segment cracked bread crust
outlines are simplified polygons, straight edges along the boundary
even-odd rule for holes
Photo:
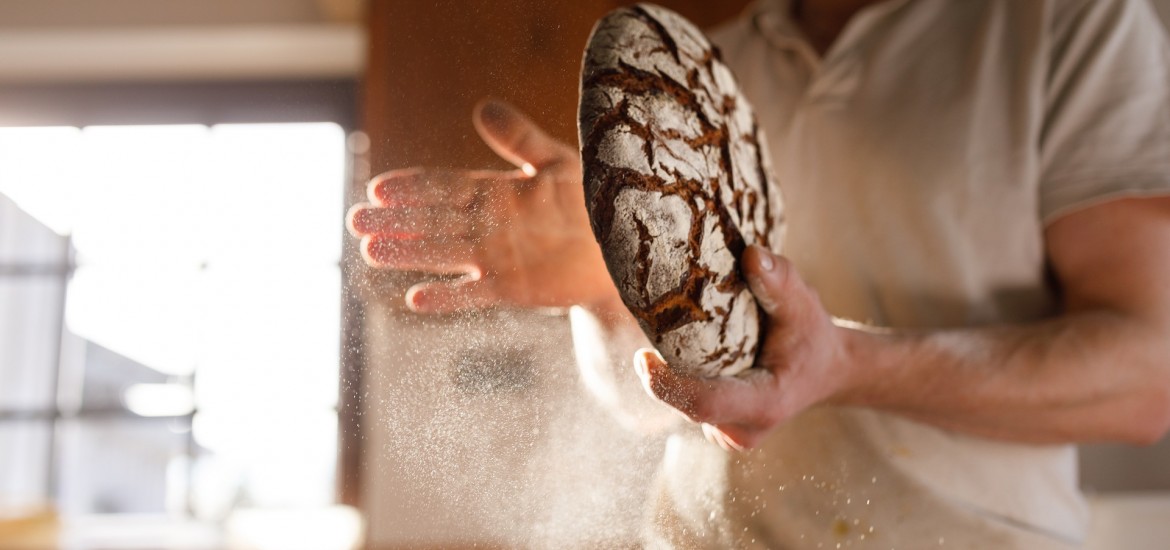
[[[762,316],[738,268],[738,257],[752,243],[773,249],[782,239],[778,193],[772,177],[763,137],[750,106],[717,51],[697,28],[676,13],[654,5],[641,4],[611,12],[596,24],[585,53],[582,74],[579,119],[586,201],[592,226],[608,268],[624,302],[670,366],[701,376],[733,375],[752,366],[757,352]]]

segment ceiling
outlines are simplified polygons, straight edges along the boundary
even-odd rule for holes
[[[0,84],[205,80],[249,80],[279,78],[345,77],[360,74],[364,61],[364,34],[360,22],[365,9],[363,0],[0,0]]]
[[[249,80],[278,78],[351,77],[361,74],[365,61],[365,37],[361,22],[367,0],[0,0],[0,86],[15,84],[207,80]],[[1170,0],[1152,0],[1164,20],[1170,17]]]
[[[137,28],[149,26],[310,24],[337,23],[356,23],[362,11],[363,0],[82,0],[0,0],[0,29],[58,29]]]

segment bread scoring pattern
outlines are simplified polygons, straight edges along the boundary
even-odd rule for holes
[[[753,365],[758,346],[761,317],[757,305],[739,271],[737,261],[745,248],[755,243],[772,249],[780,242],[780,206],[777,188],[772,179],[764,138],[750,106],[717,51],[697,28],[676,13],[654,5],[642,4],[616,10],[597,22],[587,48],[582,71],[579,123],[587,205],[593,230],[623,301],[670,365],[704,376],[733,375]]]

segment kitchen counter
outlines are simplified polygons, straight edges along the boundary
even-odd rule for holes
[[[362,522],[356,510],[339,506],[321,509],[270,511],[244,510],[237,512],[223,525],[151,515],[101,515],[59,519],[48,513],[33,515],[18,521],[0,522],[0,548],[7,550],[267,550],[354,550],[362,546]],[[1086,550],[1165,550],[1170,540],[1170,493],[1114,493],[1089,496],[1093,516]]]

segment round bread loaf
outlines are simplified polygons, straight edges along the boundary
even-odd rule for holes
[[[772,248],[780,242],[779,196],[772,178],[763,137],[750,106],[717,51],[694,25],[672,11],[653,5],[642,4],[613,11],[598,22],[589,41],[582,70],[579,121],[586,199],[593,230],[623,301],[670,366],[701,376],[732,375],[752,366],[757,352],[762,317],[737,265],[745,246],[756,244]]]

